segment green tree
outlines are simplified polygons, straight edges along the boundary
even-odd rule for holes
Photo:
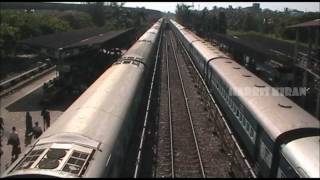
[[[101,27],[102,26],[105,24],[105,9],[104,2],[87,2],[87,11],[91,16],[93,21],[96,25]]]
[[[225,13],[221,11],[220,13],[219,11],[218,22],[218,32],[220,33],[225,34],[227,29],[227,25]]]
[[[52,17],[47,15],[40,17],[40,29],[43,35],[46,34],[56,33],[57,32],[68,31],[72,29],[67,21],[60,20],[56,17]]]
[[[18,36],[19,29],[16,27],[15,27],[8,25],[1,25],[0,32],[0,43],[1,53],[1,57],[3,57],[7,55],[11,55],[14,54],[15,51],[14,50]]]
[[[209,12],[207,8],[204,8],[201,12],[200,19],[199,19],[201,23],[200,26],[200,34],[206,37],[208,35],[209,27],[209,20],[208,22],[209,17],[207,16],[209,16]]]
[[[76,12],[73,11],[69,12],[68,11],[66,12],[59,13],[59,15],[57,15],[58,18],[69,23],[70,26],[74,29],[79,29],[87,27],[92,27],[94,24],[92,18],[88,13],[84,12]]]
[[[1,10],[0,13],[1,22],[0,25],[0,41],[1,53],[2,57],[15,54],[15,50],[16,44],[19,40],[36,36],[58,32],[70,30],[71,28],[68,22],[58,19],[58,18],[48,14],[42,15],[44,14],[36,14],[22,11],[6,10]]]
[[[218,26],[218,24],[216,16],[214,13],[211,13],[209,17],[208,23],[209,33],[209,37],[212,38],[213,33],[216,32],[217,32]]]
[[[257,26],[257,22],[256,19],[253,14],[250,13],[246,13],[242,26],[242,29],[245,31],[256,31],[258,30]]]
[[[190,28],[192,26],[192,22],[190,21],[192,18],[192,13],[190,9],[188,8],[192,7],[184,4],[180,4],[182,5],[177,4],[176,9],[176,14],[178,22],[179,22],[184,25]]]

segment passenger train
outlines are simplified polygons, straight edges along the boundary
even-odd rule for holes
[[[240,65],[229,56],[219,50],[219,48],[208,43],[184,27],[171,19],[169,23],[171,28],[187,50],[191,55],[194,62],[202,76],[205,80],[211,92],[225,113],[227,119],[240,138],[241,143],[248,154],[249,158],[253,163],[253,168],[258,177],[315,177],[319,178],[320,146],[320,126],[319,121],[296,104],[284,96],[244,96],[237,93],[237,89],[245,88],[272,89],[268,84]],[[236,92],[233,96],[231,92]]]
[[[118,177],[121,172],[121,168],[126,159],[126,155],[128,144],[136,118],[139,106],[143,98],[143,90],[146,84],[146,79],[151,70],[154,63],[155,53],[162,27],[162,19],[159,19],[147,32],[143,34],[133,46],[117,61],[100,76],[69,108],[58,118],[54,124],[37,139],[2,175],[2,177],[94,177]]]

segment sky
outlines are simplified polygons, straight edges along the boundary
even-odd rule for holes
[[[273,10],[283,11],[286,6],[290,9],[296,9],[301,11],[314,12],[319,12],[320,3],[318,2],[257,2],[260,3],[260,8],[265,9],[267,8]],[[165,12],[169,11],[171,12],[175,12],[175,9],[178,2],[125,2],[125,7],[144,7],[148,9],[152,9],[161,11]],[[222,7],[227,7],[231,4],[233,8],[236,8],[240,6],[242,7],[246,7],[253,6],[251,5],[255,2],[194,2],[194,8],[197,9],[202,10],[206,6],[209,10],[213,8],[213,6]],[[185,4],[192,5],[192,2],[181,2]]]
[[[124,6],[127,7],[144,7],[147,9],[151,9],[158,10],[164,12],[170,11],[170,12],[174,13],[176,8],[177,3],[183,3],[187,5],[191,5],[194,4],[194,9],[202,10],[205,6],[207,9],[211,10],[214,6],[227,8],[230,4],[233,8],[242,7],[247,7],[252,6],[253,2],[193,2],[195,3],[189,2],[125,2]],[[320,3],[318,2],[256,2],[260,4],[260,8],[264,9],[268,8],[268,9],[280,11],[284,11],[284,8],[295,9],[302,11],[309,12],[319,12],[320,10]],[[64,3],[80,3],[78,2],[61,2]]]

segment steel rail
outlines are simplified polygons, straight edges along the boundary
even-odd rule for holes
[[[152,80],[150,86],[149,94],[148,99],[146,111],[144,119],[144,123],[143,128],[141,135],[140,143],[137,157],[136,162],[135,170],[134,174],[134,178],[137,178],[138,176],[139,171],[141,162],[141,156],[144,143],[146,128],[148,120],[150,108],[151,99],[154,85],[155,73],[156,75],[158,61],[159,57],[159,51],[161,46],[162,38],[162,32],[160,32],[160,36],[156,54],[156,58],[154,67],[152,76]]]
[[[169,119],[170,137],[170,142],[171,166],[171,175],[173,179],[175,177],[174,164],[174,158],[173,141],[173,136],[172,119],[171,102],[171,94],[170,85],[170,81],[169,64],[168,66],[169,60],[168,48],[168,44],[167,35],[166,38],[166,55],[167,53],[166,60],[166,65],[167,77],[167,81],[168,99],[168,109]]]
[[[180,70],[179,64],[178,64],[176,52],[174,48],[173,47],[173,43],[172,38],[170,35],[171,39],[170,37],[171,44],[173,51],[175,62],[177,66],[179,77],[181,84],[182,89],[183,91],[185,103],[187,110],[192,131],[195,144],[196,144],[196,148],[198,156],[198,157],[200,164],[202,176],[205,178],[206,176],[204,169],[202,160],[198,144],[196,134],[194,129],[193,122],[191,115],[190,108],[189,109],[188,99],[186,94],[184,85]]]
[[[244,160],[247,167],[253,178],[257,178],[257,177],[254,172],[253,169],[249,163],[242,149],[239,145],[234,136],[234,134],[226,121],[219,107],[218,106],[209,90],[209,89],[205,82],[200,73],[193,62],[191,57],[188,52],[185,48],[183,44],[180,40],[178,37],[179,44],[183,47],[183,49],[192,65],[194,70],[196,71],[198,76],[201,80],[202,83],[206,90],[208,95],[209,95],[210,99],[213,103],[217,110],[218,110],[220,118],[224,121],[223,122],[227,129],[229,134],[232,138],[232,139],[241,155],[241,158]]]

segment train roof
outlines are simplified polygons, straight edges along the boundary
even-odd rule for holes
[[[51,138],[46,142],[39,143],[34,147],[29,149],[27,153],[19,158],[15,163],[13,171],[8,176],[23,177],[34,175],[48,177],[78,177],[85,172],[84,168],[91,158],[91,154],[94,152],[94,148],[80,145],[77,144],[72,141],[64,141],[66,140],[70,140],[69,138],[59,138],[60,141],[53,143]],[[75,163],[75,157],[78,160]]]
[[[105,169],[108,165],[111,155],[119,149],[114,149],[120,133],[128,114],[132,108],[132,103],[135,99],[136,91],[141,85],[144,69],[135,64],[123,63],[129,65],[115,66],[111,66],[56,120],[54,124],[39,137],[9,168],[3,175],[8,177],[12,176],[17,177],[37,176],[38,177],[98,177],[104,173]],[[157,36],[151,32],[155,30],[149,30],[150,33],[145,33],[143,37],[128,50],[124,56],[138,58],[142,61],[150,57],[152,44]],[[145,42],[149,40],[153,42]]]
[[[204,40],[187,29],[177,23],[173,21],[172,20],[177,27],[187,40],[190,43],[200,52],[202,52],[202,55],[206,60],[207,61],[213,58],[220,57],[228,57],[216,48],[209,43]]]
[[[285,145],[282,146],[282,149],[284,157],[291,162],[291,166],[295,168],[295,169],[302,177],[319,178],[320,176],[320,161],[319,163],[320,155],[320,136],[314,136],[310,137],[307,137],[294,140]]]
[[[50,176],[56,175],[60,177],[65,176],[67,177],[71,175],[78,177],[82,173],[91,173],[96,167],[91,167],[101,164],[104,159],[98,156],[105,157],[111,153],[111,146],[116,140],[125,117],[130,108],[130,103],[126,103],[134,98],[134,92],[128,91],[128,87],[133,87],[137,84],[138,78],[142,76],[142,70],[138,70],[133,66],[112,66],[103,74],[65,111],[56,121],[51,127],[40,136],[38,141],[33,144],[33,149],[25,154],[22,159],[17,159],[18,166],[12,166],[9,176],[15,175],[40,174]],[[63,149],[66,155],[62,158],[56,159],[59,164],[66,162],[71,158],[71,153],[76,151],[82,154],[87,153],[86,158],[96,149],[95,160],[89,162],[90,172],[88,168],[83,172],[75,170],[70,170],[74,173],[69,173],[69,169],[64,170],[65,166],[59,165],[56,167],[42,168],[39,163],[48,155],[45,154],[52,149]],[[35,150],[41,150],[40,155],[34,157]],[[113,101],[114,98],[128,101]],[[30,163],[28,162],[30,158],[36,158]],[[103,128],[103,131],[97,130]],[[82,162],[88,162],[86,160]],[[22,170],[20,166],[24,168]]]
[[[199,39],[195,36],[194,36],[191,34],[185,29],[184,29],[180,31],[190,44],[190,42],[198,41],[197,40]]]
[[[317,120],[310,114],[304,110],[285,96],[272,96],[272,94],[268,96],[238,96],[242,101],[246,107],[260,123],[271,137],[275,141],[280,134],[296,129],[310,128],[313,129],[319,129],[320,125],[320,122]],[[228,57],[226,58],[220,58],[210,62],[210,66],[216,70],[224,80],[232,89],[251,88],[256,90],[258,89],[263,90],[270,90],[271,92],[275,92],[273,88],[265,82],[239,64],[235,60],[230,60],[228,56],[217,48],[210,45],[201,38],[197,37],[201,41],[195,41],[192,43],[195,48],[204,55],[206,61],[216,57]],[[196,36],[191,32],[184,29],[180,31],[182,32],[190,43],[189,36]],[[171,20],[172,23],[177,26],[176,22]]]
[[[220,59],[218,60],[210,62],[210,66],[215,69],[218,73],[231,88],[236,90],[248,88],[251,88],[251,90],[257,90],[266,91],[270,93],[263,96],[251,96],[253,95],[247,96],[242,95],[238,96],[242,101],[246,107],[253,115],[264,128],[274,141],[281,134],[295,129],[310,128],[315,129],[319,129],[320,125],[320,122],[307,112],[289,99],[284,96],[275,96],[278,94],[271,94],[277,92],[276,90],[239,64],[233,60],[225,59]]]
[[[149,30],[148,32],[143,34],[138,40],[137,42],[142,41],[146,41],[150,43],[154,43],[156,41],[157,33],[160,31],[158,30],[152,29],[154,30]]]
[[[152,62],[148,61],[147,62],[149,55],[150,57],[150,52],[151,48],[155,45],[154,43],[156,39],[156,35],[154,34],[148,33],[138,40],[126,53],[121,59],[126,59],[137,60],[144,63],[144,65],[148,65]]]
[[[160,31],[160,26],[157,25],[157,22],[156,24],[140,37],[136,43],[132,45],[125,55],[123,55],[122,59],[135,60],[137,60],[144,63],[146,65],[150,64],[152,62],[147,62],[148,58],[150,54],[150,50],[154,45],[155,47],[155,41],[156,41]]]
[[[220,51],[219,50],[208,43],[202,40],[203,41],[196,41],[191,44],[195,47],[200,53],[201,51],[202,56],[205,58],[206,62],[210,60],[211,59],[219,57],[224,57],[229,58],[228,56]]]

